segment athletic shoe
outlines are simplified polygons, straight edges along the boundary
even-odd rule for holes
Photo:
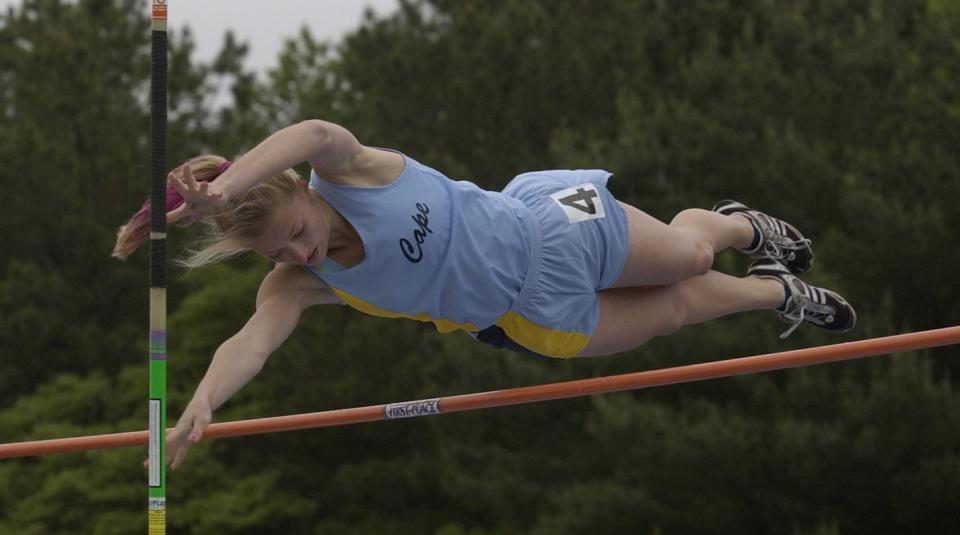
[[[759,259],[750,266],[748,275],[777,280],[784,285],[787,296],[784,304],[776,309],[781,319],[793,325],[779,337],[787,338],[802,322],[807,322],[832,332],[841,333],[852,330],[856,326],[857,318],[855,310],[845,299],[835,292],[808,284],[789,272],[788,268],[775,260],[767,259]]]
[[[740,214],[748,219],[761,238],[753,247],[741,251],[755,258],[765,258],[777,260],[787,267],[792,274],[799,275],[809,270],[812,264],[813,256],[811,240],[807,239],[792,225],[781,220],[752,209],[736,201],[730,200],[719,201],[711,210],[726,215]]]

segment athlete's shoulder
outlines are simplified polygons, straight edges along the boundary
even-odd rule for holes
[[[274,268],[266,275],[261,283],[257,297],[257,306],[269,299],[282,299],[305,308],[311,305],[327,303],[335,303],[339,300],[333,295],[325,284],[300,266],[289,264],[276,264]]]

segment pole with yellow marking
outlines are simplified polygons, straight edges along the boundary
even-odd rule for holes
[[[149,386],[148,493],[148,535],[166,535],[166,439],[166,229],[166,136],[167,114],[167,0],[152,0],[151,49],[151,111],[150,226],[149,307]]]

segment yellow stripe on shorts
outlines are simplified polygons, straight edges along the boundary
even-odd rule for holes
[[[582,333],[561,331],[547,328],[530,321],[516,312],[508,312],[496,322],[513,341],[541,355],[558,358],[569,358],[578,355],[589,342],[591,337]]]

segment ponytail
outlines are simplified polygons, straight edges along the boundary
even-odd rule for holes
[[[150,228],[150,200],[148,199],[143,205],[118,232],[116,242],[111,256],[123,260],[130,256],[149,236]],[[230,165],[230,161],[220,156],[212,155],[200,155],[185,162],[190,168],[195,179],[199,181],[211,182],[221,175]],[[185,201],[180,194],[168,184],[166,190],[166,212],[168,213],[182,205]],[[186,225],[196,221],[197,217],[193,217]]]

